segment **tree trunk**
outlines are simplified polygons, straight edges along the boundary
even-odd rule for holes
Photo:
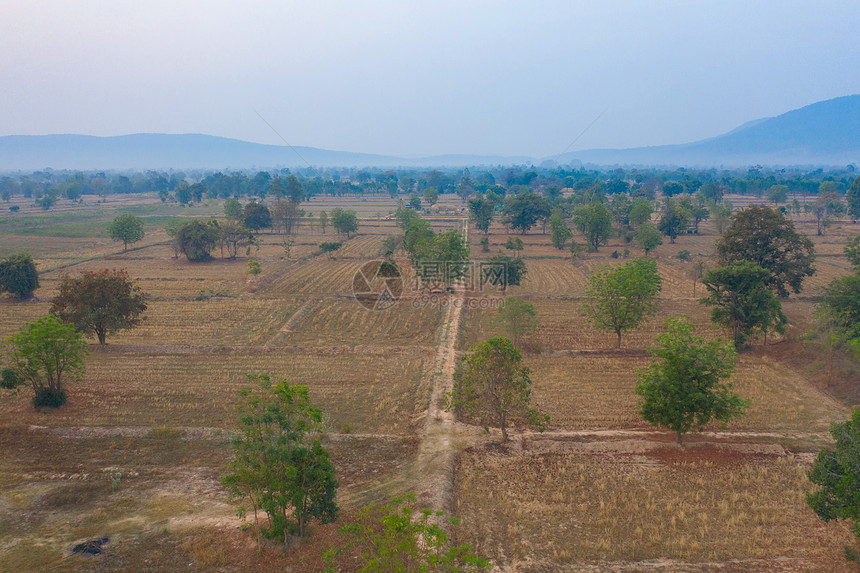
[[[616,329],[617,339],[617,343],[616,348],[619,349],[620,349],[621,346],[622,334],[620,329],[618,329],[617,331]]]
[[[96,331],[99,342],[102,346],[106,344],[106,332],[103,330],[98,330]]]
[[[677,435],[677,442],[679,445],[683,445],[683,434],[680,432],[678,432]]]

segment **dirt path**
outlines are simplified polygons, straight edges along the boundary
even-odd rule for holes
[[[415,466],[416,474],[421,480],[419,492],[424,501],[433,510],[451,510],[453,505],[453,473],[456,451],[453,413],[445,411],[445,394],[453,390],[453,377],[456,366],[456,347],[462,319],[462,311],[465,301],[465,288],[463,284],[457,284],[454,289],[456,291],[445,300],[448,304],[444,321],[442,326],[432,373],[432,389],[423,431]],[[463,224],[465,237],[468,243],[468,225],[464,219]]]

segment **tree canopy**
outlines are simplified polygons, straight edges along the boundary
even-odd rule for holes
[[[513,229],[520,231],[523,235],[539,221],[547,219],[551,213],[551,209],[549,204],[545,198],[539,196],[532,192],[527,192],[506,197],[504,203],[504,222]]]
[[[563,250],[567,241],[572,237],[572,231],[558,209],[550,217],[549,222],[551,237],[551,242],[556,249]]]
[[[662,280],[657,271],[656,260],[645,258],[638,258],[618,267],[604,266],[599,268],[589,277],[586,292],[587,300],[584,304],[584,309],[590,320],[599,328],[614,331],[617,336],[617,348],[620,348],[622,331],[637,327],[649,317],[656,313],[659,303],[656,298],[662,287]]]
[[[529,367],[521,366],[522,354],[508,338],[496,337],[475,345],[461,359],[454,376],[454,390],[448,396],[447,407],[485,426],[496,426],[500,428],[503,442],[508,440],[508,425],[513,421],[520,421],[543,431],[550,419],[531,407],[531,383]]]
[[[675,243],[675,239],[679,233],[686,230],[690,222],[692,215],[688,209],[680,202],[672,198],[667,198],[664,203],[658,226],[659,230],[665,235],[669,237],[671,243]]]
[[[853,522],[852,528],[857,545],[860,545],[860,409],[855,409],[850,419],[843,423],[832,424],[830,432],[835,441],[835,449],[821,451],[808,475],[811,482],[820,487],[807,495],[807,502],[816,514],[826,522],[833,520],[849,520]],[[854,561],[860,562],[860,555],[856,549],[846,548],[846,556]]]
[[[230,473],[222,480],[232,497],[249,500],[257,522],[257,509],[262,509],[269,517],[268,527],[262,528],[263,533],[273,539],[281,538],[286,542],[289,534],[296,532],[300,536],[306,536],[308,524],[313,518],[324,524],[336,520],[338,513],[335,497],[338,484],[335,478],[335,469],[316,435],[323,430],[321,409],[311,406],[308,387],[299,385],[291,385],[285,380],[273,382],[268,374],[248,376],[249,380],[258,383],[256,388],[246,387],[238,391],[242,400],[238,405],[239,427],[232,441],[235,456],[229,465]],[[240,509],[240,517],[244,517],[244,510]]]
[[[480,196],[469,199],[468,206],[470,220],[474,222],[477,229],[481,231],[486,235],[488,231],[494,215],[494,207],[493,203],[484,197]]]
[[[245,228],[254,231],[258,231],[272,226],[272,216],[268,207],[260,203],[250,202],[244,206],[242,213],[242,222]]]
[[[727,265],[735,261],[748,260],[769,271],[771,275],[768,281],[768,286],[774,289],[779,296],[789,296],[788,287],[795,293],[801,293],[804,278],[813,275],[815,271],[813,264],[815,257],[812,241],[795,230],[793,222],[787,219],[778,211],[766,206],[754,205],[732,214],[729,226],[716,244],[716,252],[721,265]]]
[[[33,404],[37,407],[43,406],[54,407],[63,405],[66,401],[65,382],[81,380],[85,372],[83,358],[87,353],[87,344],[73,326],[62,323],[57,317],[50,315],[38,319],[21,327],[20,331],[6,340],[12,345],[11,356],[12,366],[19,376],[29,382],[35,393]]]
[[[359,227],[359,225],[356,212],[352,210],[346,210],[339,208],[333,208],[330,219],[335,230],[339,233],[346,234],[347,238],[349,238],[350,234],[357,231]]]
[[[140,315],[147,307],[145,296],[124,270],[104,270],[98,272],[84,271],[78,276],[64,276],[59,284],[58,293],[53,299],[50,312],[65,322],[72,324],[78,331],[95,333],[101,345],[105,344],[107,334],[134,327],[140,323]]]
[[[605,244],[608,240],[612,233],[612,214],[608,208],[600,201],[592,201],[586,205],[582,205],[576,208],[573,213],[573,221],[578,230],[584,235],[590,250],[597,251],[600,245]]]
[[[514,345],[518,346],[521,339],[536,332],[538,324],[537,314],[534,305],[519,298],[508,295],[498,308],[497,315],[494,321],[495,325],[503,330],[507,336],[511,339]]]
[[[7,257],[0,262],[0,293],[7,292],[21,299],[30,299],[39,285],[39,275],[31,255],[24,253],[19,253]]]
[[[667,331],[657,336],[657,347],[648,349],[653,358],[650,366],[637,372],[639,380],[635,391],[642,399],[639,410],[640,415],[652,425],[665,427],[676,433],[678,444],[682,443],[683,435],[691,431],[700,431],[712,420],[718,420],[724,424],[733,418],[741,416],[748,405],[748,401],[743,400],[732,392],[732,383],[723,381],[728,379],[734,370],[736,354],[731,344],[720,340],[706,341],[692,333],[693,326],[685,320],[671,317],[666,320]]]
[[[111,239],[115,241],[121,241],[123,244],[123,251],[127,250],[128,244],[132,244],[143,239],[145,234],[142,220],[131,214],[121,214],[114,219],[108,228],[108,232]]]
[[[710,293],[699,302],[713,307],[711,315],[711,321],[731,329],[735,346],[738,350],[743,347],[755,330],[766,334],[771,329],[781,334],[787,321],[781,310],[781,304],[767,287],[770,272],[750,261],[743,260],[731,263],[727,266],[708,271],[702,282]]]
[[[211,252],[215,247],[220,237],[219,227],[215,220],[211,220],[207,223],[198,220],[194,220],[182,224],[176,229],[174,238],[178,251],[184,254],[190,262],[208,261],[211,257]]]
[[[491,257],[484,262],[481,267],[481,285],[489,285],[497,287],[504,291],[510,286],[518,286],[527,274],[527,267],[525,262],[521,257],[514,258],[500,253]]]

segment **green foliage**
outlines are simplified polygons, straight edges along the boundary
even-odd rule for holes
[[[686,230],[690,223],[692,218],[691,212],[680,202],[671,198],[667,198],[664,203],[659,223],[658,228],[663,234],[669,237],[671,243],[675,243],[675,239],[679,233]]]
[[[468,545],[451,546],[445,529],[436,523],[445,513],[417,508],[415,495],[410,493],[386,503],[366,506],[359,511],[353,521],[339,528],[340,534],[347,538],[324,554],[331,572],[355,568],[360,573],[420,572],[472,572],[489,568],[489,562],[477,556]],[[451,524],[459,523],[455,518],[449,518]]]
[[[807,502],[816,514],[825,522],[833,520],[849,520],[853,522],[852,527],[856,542],[856,548],[845,547],[846,557],[854,561],[860,561],[858,550],[860,546],[860,409],[855,409],[850,419],[843,423],[832,424],[830,432],[835,441],[835,450],[821,450],[808,476],[811,482],[820,487],[807,495]]]
[[[521,238],[509,236],[506,240],[505,247],[508,250],[522,251],[524,247],[524,244]]]
[[[485,236],[480,239],[479,243],[481,246],[481,251],[484,252],[489,252],[489,238]]]
[[[501,328],[505,333],[512,340],[514,345],[518,346],[521,338],[535,333],[538,325],[538,320],[536,311],[534,305],[523,300],[509,295],[498,308],[498,313],[494,320],[495,326]]]
[[[333,257],[332,253],[336,251],[342,247],[343,243],[341,242],[324,242],[319,245],[320,250],[324,253],[328,253],[330,257]]]
[[[780,184],[776,184],[771,186],[766,193],[768,200],[775,204],[782,203],[786,203],[788,196],[788,186]]]
[[[324,210],[319,213],[319,223],[323,234],[325,234],[329,218],[327,213]]]
[[[530,407],[531,389],[530,368],[520,365],[523,356],[508,338],[496,337],[475,345],[461,359],[454,376],[454,390],[447,397],[447,408],[478,422],[487,427],[491,425],[500,427],[503,442],[508,440],[507,428],[510,422],[519,421],[543,431],[549,422],[549,416],[538,412]]]
[[[506,197],[504,203],[504,222],[514,230],[519,230],[523,235],[539,221],[547,219],[550,215],[550,206],[546,199],[530,192]]]
[[[844,252],[854,271],[860,271],[860,235],[858,235],[849,240],[844,248]]]
[[[571,238],[573,234],[567,223],[562,216],[559,210],[557,210],[549,217],[549,222],[551,237],[551,242],[556,249],[563,250],[567,241]]]
[[[520,285],[527,273],[527,268],[525,262],[521,257],[513,258],[502,254],[498,254],[488,259],[482,267],[480,280],[482,285],[490,284],[504,291],[509,286],[515,286]]]
[[[727,265],[733,261],[748,260],[772,272],[767,284],[780,296],[785,297],[789,294],[787,286],[797,293],[801,292],[804,278],[815,273],[813,264],[815,257],[812,241],[807,237],[796,232],[793,223],[785,218],[779,211],[760,205],[753,205],[732,215],[730,225],[716,245],[716,252],[721,265]]]
[[[711,315],[712,322],[731,329],[733,341],[737,349],[742,348],[751,334],[756,330],[765,334],[770,330],[783,334],[787,320],[781,310],[781,304],[768,288],[769,271],[749,261],[742,260],[733,262],[726,266],[709,271],[702,281],[710,293],[708,297],[701,299],[701,303],[713,307]]]
[[[844,212],[845,207],[839,194],[834,191],[828,191],[824,192],[820,192],[813,203],[804,205],[806,210],[812,212],[816,218],[817,224],[817,235],[823,235],[823,230],[831,225],[833,216],[840,213]],[[833,182],[822,182],[822,187],[827,183]]]
[[[438,202],[439,194],[438,190],[433,187],[426,187],[423,192],[423,198],[425,202],[429,205],[434,205]]]
[[[13,368],[7,368],[2,369],[0,372],[0,388],[7,389],[15,389],[22,385],[26,382],[22,376]]]
[[[409,207],[415,210],[421,209],[421,200],[419,196],[415,193],[411,193],[409,197],[408,202]]]
[[[847,212],[855,219],[860,218],[860,177],[856,177],[846,193]]]
[[[35,409],[46,408],[58,408],[64,405],[68,399],[65,390],[55,390],[45,387],[37,390],[32,401],[32,403]]]
[[[268,374],[248,376],[249,380],[257,382],[257,388],[242,388],[239,393],[243,400],[238,407],[240,425],[233,440],[234,458],[229,464],[230,472],[223,480],[232,499],[248,499],[253,509],[256,523],[258,509],[262,509],[269,517],[268,527],[261,529],[269,538],[282,538],[286,544],[290,533],[306,536],[308,524],[313,518],[324,524],[334,521],[337,517],[335,469],[316,435],[323,430],[323,416],[321,411],[311,405],[307,387],[299,385],[292,386],[284,380],[273,383]]]
[[[635,392],[643,399],[640,405],[639,414],[652,425],[665,427],[677,434],[678,444],[682,443],[683,435],[691,431],[700,431],[712,420],[718,420],[724,424],[733,418],[740,417],[749,404],[732,392],[732,383],[722,381],[728,379],[734,370],[736,355],[732,345],[721,340],[706,342],[692,333],[693,325],[684,319],[671,317],[666,320],[667,332],[658,335],[656,340],[658,347],[648,349],[653,358],[650,366],[637,372],[638,380]]]
[[[217,222],[211,220],[207,223],[197,220],[182,224],[176,231],[176,242],[178,251],[184,254],[190,262],[197,262],[208,261],[211,257],[211,253],[220,238],[220,230]]]
[[[847,341],[860,345],[860,271],[844,276],[831,282],[826,288],[819,302],[821,309],[825,311]]]
[[[240,248],[246,248],[246,252],[250,255],[250,247],[253,245],[258,245],[257,241],[252,232],[237,221],[229,220],[223,223],[218,223],[215,220],[212,224],[217,230],[219,243],[223,257],[225,248],[230,259],[234,259],[238,254]]]
[[[634,234],[634,239],[637,245],[645,252],[646,256],[654,249],[662,243],[661,235],[655,226],[650,222],[645,222],[638,227]]]
[[[11,255],[0,262],[0,292],[7,292],[14,295],[20,299],[29,299],[39,286],[38,272],[31,256],[25,253]]]
[[[642,196],[634,198],[628,216],[629,223],[636,227],[642,225],[643,223],[650,222],[653,211],[653,202]]]
[[[494,215],[494,206],[491,201],[483,197],[479,196],[468,200],[468,204],[469,216],[470,220],[474,222],[477,229],[481,231],[486,235],[488,231]]]
[[[256,276],[260,274],[262,270],[260,263],[256,260],[250,259],[248,262],[248,267],[247,274],[251,276]]]
[[[145,234],[142,220],[131,214],[126,213],[118,216],[114,219],[108,228],[109,235],[112,240],[123,242],[123,251],[127,250],[128,244],[137,242],[143,239]]]
[[[657,271],[656,261],[645,258],[637,258],[618,267],[604,266],[597,269],[589,278],[586,290],[587,300],[584,304],[584,309],[589,318],[596,327],[614,331],[617,336],[617,347],[620,348],[622,331],[637,327],[649,317],[657,312],[659,304],[656,298],[662,288],[662,280]]]
[[[336,208],[332,210],[331,219],[334,229],[339,233],[346,234],[349,239],[350,233],[357,232],[359,225],[356,212],[352,210],[344,210],[340,208]]]
[[[268,207],[260,203],[250,202],[244,206],[241,217],[243,226],[251,231],[257,231],[272,226],[272,215]]]
[[[65,400],[61,395],[66,381],[77,381],[84,375],[85,369],[83,358],[87,353],[87,344],[73,326],[62,323],[57,317],[50,315],[26,324],[14,335],[6,339],[12,346],[10,355],[12,368],[33,387],[35,396],[40,400]]]
[[[237,199],[233,198],[229,198],[225,200],[223,207],[224,214],[227,219],[234,220],[238,221],[242,215],[242,205]]]
[[[573,213],[573,221],[578,230],[585,236],[586,242],[589,246],[590,250],[597,251],[600,245],[605,244],[608,240],[612,233],[612,214],[606,206],[600,201],[594,201],[586,205],[582,205],[576,208]]]
[[[73,325],[79,332],[95,332],[101,345],[105,344],[106,335],[120,330],[132,328],[140,323],[140,314],[146,310],[145,296],[124,270],[104,270],[98,272],[84,271],[77,277],[66,276],[62,277],[57,294],[52,300],[50,312],[65,322]]]
[[[691,254],[689,250],[685,249],[678,251],[677,258],[682,261],[689,262],[691,258]]]

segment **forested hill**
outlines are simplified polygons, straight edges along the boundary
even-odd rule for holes
[[[860,95],[852,95],[815,103],[774,117],[751,121],[724,135],[692,143],[627,149],[599,149],[567,153],[559,161],[564,163],[574,160],[595,164],[660,165],[702,167],[723,165],[729,167],[759,164],[773,166],[802,165],[843,165],[860,163]]]
[[[83,170],[178,168],[231,169],[320,166],[358,167],[457,166],[524,163],[530,158],[465,155],[453,155],[419,158],[407,158],[319,149],[311,147],[268,145],[202,134],[136,134],[108,137],[69,135],[13,136],[0,136],[0,170],[78,169]]]

